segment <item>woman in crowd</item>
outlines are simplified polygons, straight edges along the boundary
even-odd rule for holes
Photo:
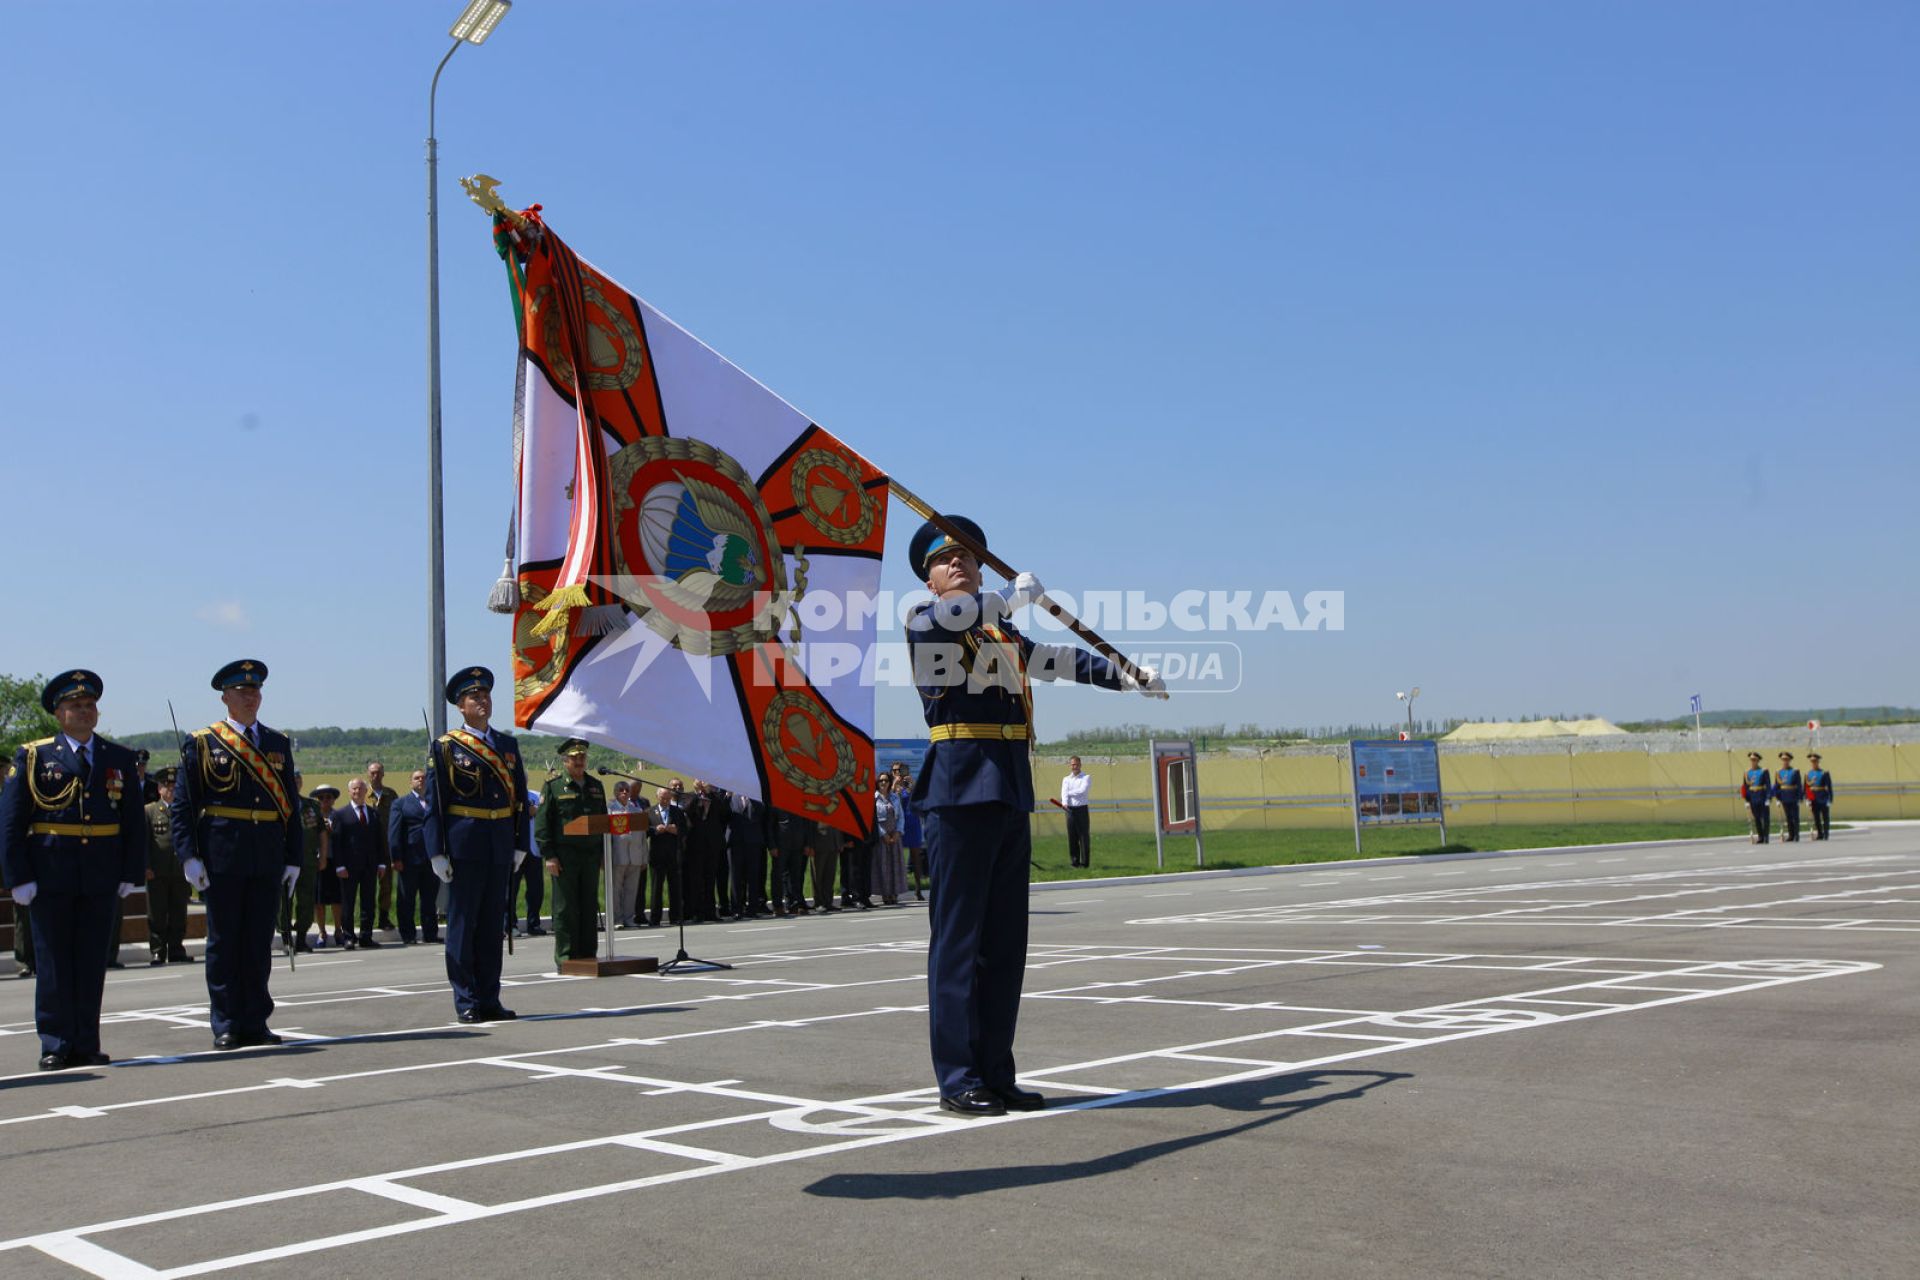
[[[874,797],[875,833],[873,845],[872,891],[880,893],[883,905],[898,905],[900,896],[906,886],[901,850],[901,812],[893,795],[893,780],[890,774],[881,774],[878,779]]]
[[[914,889],[915,900],[924,900],[921,884],[927,873],[925,861],[925,842],[921,819],[911,800],[913,779],[910,773],[900,770],[894,774],[893,797],[901,815],[900,830]]]

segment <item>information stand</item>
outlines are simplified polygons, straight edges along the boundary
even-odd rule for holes
[[[569,836],[598,835],[602,838],[603,874],[607,927],[603,932],[603,955],[591,958],[566,959],[560,963],[560,972],[567,975],[596,977],[656,972],[658,968],[657,956],[617,957],[615,953],[615,930],[612,926],[617,916],[613,903],[612,836],[631,834],[635,814],[614,814],[584,815],[567,821],[561,830]]]

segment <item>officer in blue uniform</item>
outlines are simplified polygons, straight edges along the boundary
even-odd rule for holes
[[[1785,841],[1798,842],[1800,829],[1800,806],[1804,796],[1804,787],[1800,771],[1792,765],[1793,755],[1790,751],[1781,751],[1778,756],[1780,766],[1774,776],[1774,794],[1781,807],[1786,830]]]
[[[268,987],[281,898],[288,894],[300,876],[304,841],[291,743],[286,736],[258,722],[267,665],[256,659],[241,659],[219,668],[210,681],[228,711],[226,718],[191,734],[183,744],[171,815],[175,851],[190,882],[203,893],[207,919],[206,976],[215,1048],[223,1050],[282,1042],[266,1025],[274,1007]]]
[[[509,877],[527,856],[530,834],[530,812],[525,768],[518,743],[511,735],[491,729],[493,673],[479,665],[459,671],[446,685],[446,700],[460,711],[464,724],[435,740],[430,749],[426,783],[426,848],[433,871],[450,889],[445,951],[446,966],[459,1021],[468,1024],[512,1019],[517,1015],[500,1004],[503,932]]]
[[[1044,1107],[1042,1095],[1018,1088],[1012,1048],[1026,957],[1033,797],[1030,757],[1032,722],[1030,678],[1073,680],[1112,689],[1137,687],[1114,664],[1076,647],[1035,644],[1007,621],[1010,613],[1043,593],[1037,578],[1022,573],[1006,593],[982,593],[976,556],[928,522],[910,539],[909,561],[936,599],[915,609],[906,626],[915,677],[931,742],[912,795],[927,834],[930,875],[929,1016],[931,1049],[942,1109],[966,1116],[989,1116]],[[984,548],[985,536],[972,520],[952,515],[946,518]],[[1165,698],[1164,685],[1147,669],[1146,695]]]
[[[1750,843],[1768,843],[1770,827],[1770,801],[1772,794],[1772,780],[1770,774],[1761,764],[1762,756],[1757,752],[1750,752],[1748,756],[1749,768],[1743,776],[1739,792],[1750,810]]]
[[[1808,758],[1810,767],[1805,774],[1805,787],[1815,830],[1815,841],[1828,840],[1830,833],[1830,811],[1833,795],[1833,776],[1821,766],[1821,754],[1811,751]]]
[[[95,735],[102,679],[91,671],[71,669],[44,686],[40,699],[60,727],[61,733],[20,746],[0,798],[0,864],[17,906],[31,913],[36,979],[35,1019],[41,1047],[40,1070],[107,1064],[110,1057],[100,1051],[99,1026],[109,937],[118,903],[144,879],[146,831],[135,752]]]

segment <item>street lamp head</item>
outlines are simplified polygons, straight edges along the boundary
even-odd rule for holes
[[[455,40],[464,40],[475,45],[483,44],[511,7],[511,0],[471,0],[448,32]]]
[[[1410,697],[1415,698],[1421,695],[1421,690],[1418,686],[1414,686],[1410,692]]]
[[[1395,693],[1396,700],[1407,700],[1408,694],[1403,691],[1399,691]]]

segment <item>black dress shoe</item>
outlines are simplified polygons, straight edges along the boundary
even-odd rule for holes
[[[370,935],[359,937],[358,944],[359,948],[364,949],[379,949],[385,945],[373,939]]]
[[[518,1017],[516,1012],[499,1005],[495,1005],[480,1011],[482,1021],[505,1021],[514,1020]]]
[[[76,1054],[69,1060],[74,1065],[85,1065],[100,1066],[109,1065],[112,1061],[110,1055],[103,1052],[96,1051],[89,1054]]]
[[[470,1025],[479,1023],[485,1020],[478,1009],[470,1009],[458,1012],[457,1019],[460,1023]]]
[[[109,960],[105,967],[109,969],[125,969],[124,963],[118,960]]]
[[[169,963],[193,963],[193,957],[181,948],[169,952],[167,959]]]
[[[313,946],[303,937],[296,942],[294,949],[297,953],[313,953]]]
[[[238,1034],[229,1032],[215,1037],[213,1046],[218,1050],[224,1051],[238,1049],[243,1047],[243,1040]]]
[[[1011,1086],[991,1088],[991,1092],[1011,1111],[1036,1111],[1044,1109],[1047,1099],[1040,1093]]]
[[[148,962],[151,967],[163,966],[166,962],[165,956],[152,956]]]
[[[28,965],[21,965],[16,973],[16,977],[20,979],[31,978],[35,976],[35,971],[33,967]]]
[[[257,1032],[250,1033],[242,1037],[242,1043],[247,1046],[256,1046],[279,1045],[284,1043],[283,1037],[264,1028]]]
[[[1001,1098],[991,1090],[984,1088],[973,1088],[954,1095],[943,1095],[939,1102],[940,1110],[970,1117],[988,1117],[1005,1115],[1007,1109]]]
[[[49,1053],[44,1055],[39,1059],[38,1068],[43,1071],[55,1071],[64,1069],[68,1064],[68,1060],[64,1055],[57,1053]]]

